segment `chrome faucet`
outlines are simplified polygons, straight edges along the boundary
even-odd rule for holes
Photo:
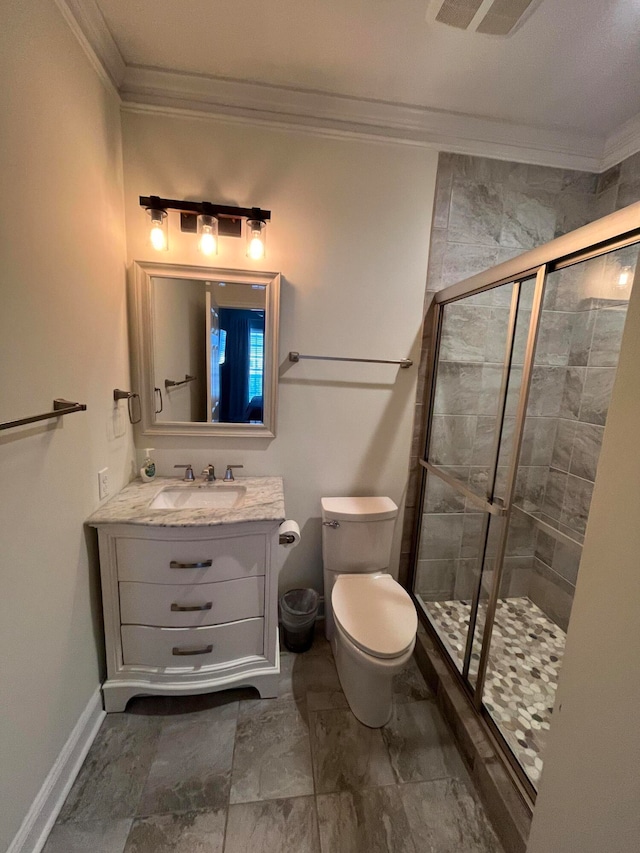
[[[185,468],[185,474],[183,480],[187,482],[191,482],[195,481],[195,477],[192,466],[190,464],[186,465],[174,465],[174,468]]]
[[[210,463],[205,468],[202,472],[204,476],[206,482],[213,482],[216,480],[215,473],[214,465]]]
[[[237,468],[243,468],[243,465],[227,465],[226,470],[224,477],[224,481],[234,481],[234,475],[232,469]]]

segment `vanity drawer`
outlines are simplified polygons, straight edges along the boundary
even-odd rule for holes
[[[237,621],[264,616],[264,576],[260,576],[213,583],[164,585],[134,582],[123,582],[119,583],[121,622],[152,626],[175,627],[204,626]]]
[[[127,538],[119,538],[116,544],[118,579],[122,581],[135,581],[160,584],[198,584],[264,575],[266,566],[266,539],[264,535],[246,535],[242,536],[190,541],[178,540],[150,540]]]
[[[210,666],[253,656],[262,656],[264,649],[264,619],[258,618],[208,627],[184,628],[164,628],[130,625],[121,625],[123,660],[124,665],[140,666],[196,668]]]

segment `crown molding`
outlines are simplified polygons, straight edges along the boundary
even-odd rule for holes
[[[316,91],[249,82],[126,64],[95,0],[54,0],[101,77],[119,94],[125,111],[189,115],[245,124],[252,124],[338,138],[347,138],[409,145],[546,166],[601,172],[640,150],[640,115],[627,122],[606,138],[586,135],[578,132],[536,127],[424,107],[358,98]]]
[[[448,150],[457,153],[476,154],[552,166],[595,171],[599,165],[602,140],[564,131],[543,129],[422,107],[356,98],[333,94],[190,74],[132,65],[128,66],[120,91],[124,104],[165,111],[169,109],[221,116],[273,126],[284,125],[318,131],[324,134],[353,136]]]
[[[623,124],[606,139],[600,170],[604,171],[640,151],[640,114],[639,114]]]
[[[95,0],[54,0],[66,21],[103,81],[110,85],[118,93],[125,76],[127,66]]]

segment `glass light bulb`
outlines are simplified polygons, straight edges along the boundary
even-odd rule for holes
[[[264,255],[264,244],[260,236],[253,236],[250,241],[249,246],[248,253],[249,257],[255,260],[261,259]]]
[[[166,210],[159,208],[147,208],[147,213],[150,218],[150,224],[149,239],[152,247],[158,251],[166,251],[168,248],[168,227],[167,214]]]
[[[259,260],[265,257],[266,251],[266,222],[256,216],[247,219],[246,228],[246,236],[247,244],[246,253],[248,257],[254,260]],[[258,214],[260,209],[254,209]]]
[[[200,251],[205,255],[211,255],[216,253],[216,239],[210,231],[203,231],[200,236],[199,243]]]
[[[212,213],[202,213],[197,216],[197,223],[198,245],[200,252],[206,256],[217,254],[218,244],[218,220]]]
[[[160,251],[166,248],[165,235],[161,224],[153,224],[150,233],[150,240],[153,248]]]

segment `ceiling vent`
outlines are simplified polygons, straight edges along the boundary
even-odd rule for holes
[[[427,21],[445,24],[454,28],[498,36],[510,36],[530,15],[542,0],[431,0],[427,12]]]

